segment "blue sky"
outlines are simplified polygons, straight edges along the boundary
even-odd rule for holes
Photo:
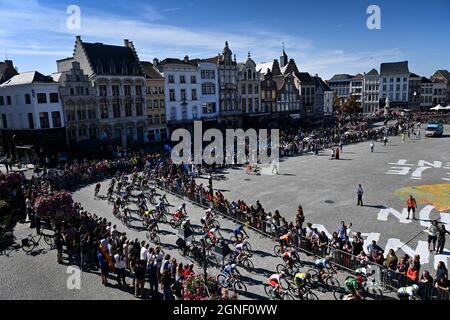
[[[337,73],[364,73],[374,67],[378,69],[381,62],[409,60],[411,71],[428,77],[437,69],[450,69],[450,0],[421,1],[417,0],[404,1],[382,0],[309,1],[287,0],[283,1],[229,0],[225,1],[187,0],[152,0],[148,1],[126,0],[95,1],[59,0],[0,0],[0,60],[4,60],[7,49],[9,59],[13,59],[20,71],[36,70],[48,74],[56,71],[56,60],[72,55],[75,35],[81,35],[85,42],[99,42],[121,45],[126,37],[134,42],[141,60],[151,60],[155,57],[182,57],[187,54],[191,57],[211,57],[222,51],[225,40],[229,41],[231,48],[239,61],[245,60],[249,50],[256,63],[266,62],[279,57],[281,52],[281,42],[285,43],[286,51],[290,57],[295,59],[301,71],[316,73],[326,79]],[[381,9],[381,30],[370,30],[366,27],[367,7],[376,3]],[[78,5],[81,9],[81,30],[70,30],[65,26],[68,15],[65,11],[69,5]]]

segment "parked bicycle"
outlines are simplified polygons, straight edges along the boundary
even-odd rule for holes
[[[29,253],[33,251],[38,246],[41,239],[42,238],[44,238],[44,240],[50,247],[50,249],[53,249],[54,245],[53,239],[50,235],[41,234],[34,236],[30,234],[29,233],[28,237],[22,240],[22,249],[27,253]]]

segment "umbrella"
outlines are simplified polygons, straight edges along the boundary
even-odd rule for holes
[[[431,110],[437,111],[444,110],[448,110],[442,106],[440,104],[436,106],[435,107],[430,109]]]

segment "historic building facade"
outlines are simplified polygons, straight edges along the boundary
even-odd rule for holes
[[[146,85],[146,79],[132,41],[124,40],[124,46],[107,45],[100,43],[84,43],[78,35],[76,39],[73,57],[68,58],[57,61],[58,73],[71,73],[73,62],[77,62],[84,75],[88,76],[95,92],[95,105],[97,121],[98,136],[100,140],[109,142],[113,147],[132,148],[142,147],[148,141],[146,136],[147,126],[146,103],[145,99]],[[83,138],[90,134],[81,132]]]
[[[62,103],[59,94],[59,84],[51,77],[45,76],[37,71],[19,73],[0,85],[0,118],[1,143],[5,153],[11,154],[16,159],[31,162],[35,157],[42,161],[45,156],[50,156],[60,151],[64,151],[66,144]]]
[[[243,115],[250,116],[261,113],[260,94],[260,73],[256,71],[256,63],[251,59],[250,52],[248,58],[245,63],[238,63],[238,78],[239,84],[238,88],[239,92],[239,99],[241,103],[241,110]]]
[[[403,62],[386,63],[382,63],[380,67],[380,91],[379,95],[380,103],[380,108],[384,108],[386,102],[386,98],[389,97],[390,104],[390,108],[402,109],[408,107],[409,93],[409,78],[410,74],[407,61],[401,61]]]
[[[379,111],[379,89],[380,83],[379,74],[376,69],[371,69],[368,73],[364,73],[363,82],[363,86],[362,105],[363,113],[373,113]]]
[[[165,87],[164,77],[158,69],[158,60],[156,59],[152,62],[154,63],[142,61],[141,63],[146,79],[146,94],[147,116],[148,121],[147,132],[146,132],[149,143],[159,142],[168,140],[168,136],[166,120],[166,110]]]

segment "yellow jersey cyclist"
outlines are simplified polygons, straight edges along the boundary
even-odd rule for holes
[[[294,279],[294,283],[295,287],[298,291],[299,298],[300,297],[302,297],[305,292],[305,289],[310,280],[310,274],[306,273],[299,272],[295,274]]]

